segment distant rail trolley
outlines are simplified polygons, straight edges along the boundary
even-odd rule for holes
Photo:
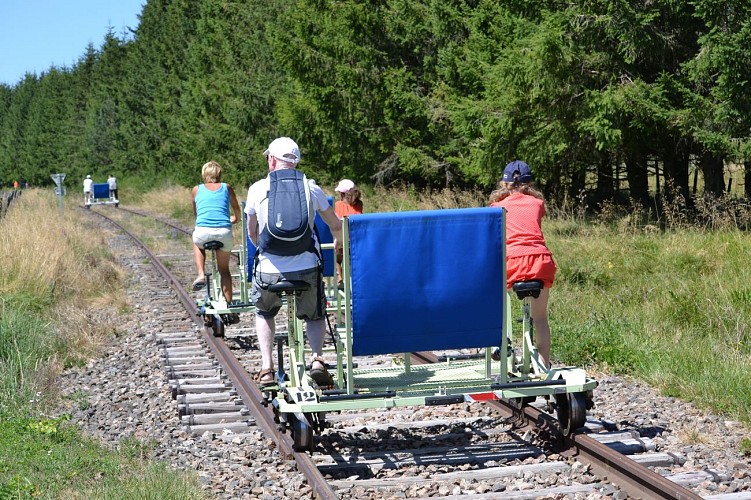
[[[288,326],[287,336],[277,334],[276,385],[264,388],[265,404],[271,405],[280,424],[291,431],[295,450],[312,452],[314,434],[324,430],[326,413],[345,410],[440,405],[510,399],[523,406],[542,396],[548,400],[549,411],[555,411],[562,433],[566,435],[583,426],[597,383],[580,367],[547,368],[539,361],[529,309],[529,300],[539,294],[540,282],[517,283],[509,294],[506,290],[505,210],[498,208],[471,208],[353,215],[343,219],[343,291],[335,286],[332,235],[318,217],[316,222],[323,251],[328,315],[334,318],[330,344],[324,351],[335,385],[320,388],[308,374],[309,349],[304,341],[303,322],[295,317],[294,304],[295,283],[282,282],[278,290],[287,304]],[[246,235],[240,250],[239,287],[231,304],[227,304],[221,292],[218,273],[207,274],[207,295],[196,302],[205,325],[216,336],[221,336],[233,313],[255,312],[249,301],[248,279],[255,250]],[[425,351],[460,352],[478,353],[472,356],[447,354],[439,363],[412,366],[409,353]],[[357,356],[395,355],[391,366],[358,368]],[[512,300],[521,300],[521,327],[513,328]]]
[[[89,208],[93,205],[114,205],[115,207],[119,207],[119,199],[110,195],[109,183],[94,183],[92,186],[92,191],[91,196],[88,201],[85,202],[85,207]]]

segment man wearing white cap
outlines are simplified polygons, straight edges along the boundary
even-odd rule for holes
[[[333,382],[322,357],[325,328],[325,297],[319,261],[320,250],[314,242],[318,251],[302,251],[294,255],[280,255],[264,249],[259,239],[267,225],[269,194],[272,179],[270,175],[250,186],[246,200],[247,229],[250,239],[259,249],[253,272],[251,296],[256,308],[256,330],[262,357],[262,368],[257,378],[261,385],[271,385],[275,383],[272,354],[275,326],[274,318],[281,306],[280,296],[267,290],[268,286],[283,280],[299,280],[308,282],[311,286],[309,290],[300,293],[296,300],[298,317],[305,321],[307,334],[311,347],[311,376],[319,386],[329,386]],[[290,137],[281,137],[274,140],[263,153],[267,158],[269,173],[286,169],[296,169],[301,157],[297,144]],[[317,211],[329,227],[335,239],[335,247],[341,240],[341,223],[329,203],[326,194],[311,180],[307,180],[310,197],[310,224]]]
[[[90,202],[92,192],[93,182],[91,175],[87,175],[83,182],[83,187],[85,200],[85,204],[88,205]]]

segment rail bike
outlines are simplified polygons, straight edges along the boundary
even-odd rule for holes
[[[203,296],[196,300],[199,316],[203,318],[204,326],[214,337],[225,337],[225,326],[233,324],[239,321],[239,313],[254,312],[255,308],[250,301],[250,290],[247,276],[249,275],[247,267],[248,261],[247,255],[255,250],[246,235],[240,248],[227,250],[238,256],[238,264],[237,271],[232,273],[233,287],[233,299],[228,303],[223,293],[221,285],[221,277],[217,267],[216,250],[222,249],[222,243],[217,241],[209,241],[203,245],[206,252],[206,263],[209,269],[205,274],[206,286]]]
[[[239,313],[255,313],[255,308],[250,299],[251,283],[256,248],[246,234],[238,248],[229,250],[239,258],[236,272],[232,273],[233,285],[233,299],[228,303],[222,292],[220,275],[218,271],[215,251],[222,246],[220,242],[212,241],[206,243],[204,247],[207,252],[207,258],[206,262],[209,270],[205,273],[206,279],[206,288],[203,295],[196,301],[199,316],[203,318],[204,326],[216,337],[224,337],[225,327],[236,322]],[[323,243],[321,253],[323,260],[323,275],[329,277],[334,276],[334,262],[333,237],[327,226],[320,217],[316,214],[315,225],[319,240]],[[243,211],[242,227],[245,234],[247,225],[246,215]],[[333,198],[329,197],[329,203],[333,205]],[[329,296],[332,290],[327,288]]]
[[[271,405],[282,428],[290,429],[296,451],[313,451],[313,434],[324,431],[326,413],[348,410],[440,405],[507,399],[524,406],[540,396],[549,400],[564,434],[572,433],[586,422],[586,410],[592,406],[592,390],[598,385],[581,367],[546,368],[539,360],[529,308],[531,299],[539,294],[540,282],[527,282],[514,285],[513,293],[522,303],[521,332],[514,333],[511,296],[505,291],[505,211],[496,207],[355,215],[343,219],[343,291],[333,285],[332,272],[327,275],[328,314],[336,318],[332,344],[323,351],[331,363],[334,386],[320,387],[310,378],[302,321],[296,317],[293,296],[300,291],[298,283],[281,282],[275,290],[286,298],[288,321],[286,336],[277,334],[277,362],[276,385],[264,388],[266,403]],[[412,365],[409,352],[447,351],[470,348],[481,354],[475,357],[449,356],[437,363]],[[358,367],[357,356],[394,355],[400,362],[384,367]],[[320,238],[325,249],[331,249],[331,239]]]
[[[92,186],[92,190],[90,198],[85,203],[85,207],[89,208],[93,205],[113,205],[118,208],[119,204],[119,200],[115,197],[110,195],[109,184],[105,183],[94,183]]]

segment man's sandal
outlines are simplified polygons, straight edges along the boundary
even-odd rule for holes
[[[274,375],[274,368],[268,368],[260,371],[257,376],[256,380],[262,388],[271,386],[276,385],[276,381]]]
[[[327,369],[327,365],[323,358],[319,357],[316,357],[311,360],[311,365],[310,376],[316,384],[320,387],[329,387],[334,385],[333,379]],[[314,368],[312,364],[316,362],[321,363],[322,368]]]

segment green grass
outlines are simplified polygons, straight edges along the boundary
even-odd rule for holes
[[[24,301],[13,301],[4,305],[0,319],[0,410],[5,409],[17,410],[24,407],[28,401],[33,398],[38,389],[35,369],[40,361],[47,359],[53,354],[53,338],[44,334],[48,332],[47,324],[38,316],[34,314],[29,314]]]
[[[44,368],[53,358],[66,356],[65,346],[58,345],[51,325],[36,314],[29,315],[26,302],[17,298],[3,304],[0,320],[0,498],[101,498],[116,499],[147,498],[162,499],[204,498],[194,476],[168,470],[164,465],[148,462],[149,445],[134,439],[121,440],[119,450],[109,450],[93,440],[84,438],[80,430],[67,424],[68,417],[50,418],[43,416],[47,395],[45,391]],[[70,396],[80,409],[89,405],[88,395],[78,392]]]
[[[122,441],[119,450],[105,450],[95,441],[83,438],[77,430],[65,424],[65,418],[51,419],[27,417],[10,417],[0,418],[0,498],[97,498],[120,499],[144,498],[167,499],[203,498],[196,480],[183,474],[168,470],[164,465],[149,463],[146,459],[149,453],[149,447],[133,439]]]
[[[751,268],[745,263],[751,251],[751,240],[741,231],[707,231],[684,229],[652,234],[635,231],[619,231],[607,226],[585,225],[573,231],[571,220],[562,222],[548,221],[546,239],[554,254],[559,270],[551,296],[550,311],[553,356],[566,363],[592,366],[612,373],[633,375],[646,381],[668,395],[694,402],[701,407],[751,423],[751,300]]]
[[[82,364],[96,354],[99,343],[116,332],[102,313],[104,308],[122,310],[130,307],[122,299],[122,271],[117,268],[105,245],[99,245],[88,228],[82,229],[79,218],[72,216],[62,221],[64,238],[57,238],[50,247],[50,228],[43,224],[51,218],[44,211],[44,198],[38,195],[36,202],[20,207],[24,219],[34,220],[21,234],[13,230],[15,253],[6,257],[6,264],[0,271],[0,365],[0,498],[147,499],[205,498],[195,475],[170,470],[165,465],[150,461],[151,445],[132,438],[121,439],[115,451],[94,440],[86,438],[78,427],[71,425],[67,416],[51,417],[58,406],[55,378],[63,367]],[[35,256],[33,262],[42,277],[30,284],[28,267],[10,265],[29,255]],[[77,408],[85,409],[90,403],[88,394],[78,391],[69,397]],[[48,211],[55,217],[54,230],[59,228],[54,198],[50,197]],[[0,235],[10,222],[15,207],[0,222]],[[35,196],[33,191],[23,198]]]

